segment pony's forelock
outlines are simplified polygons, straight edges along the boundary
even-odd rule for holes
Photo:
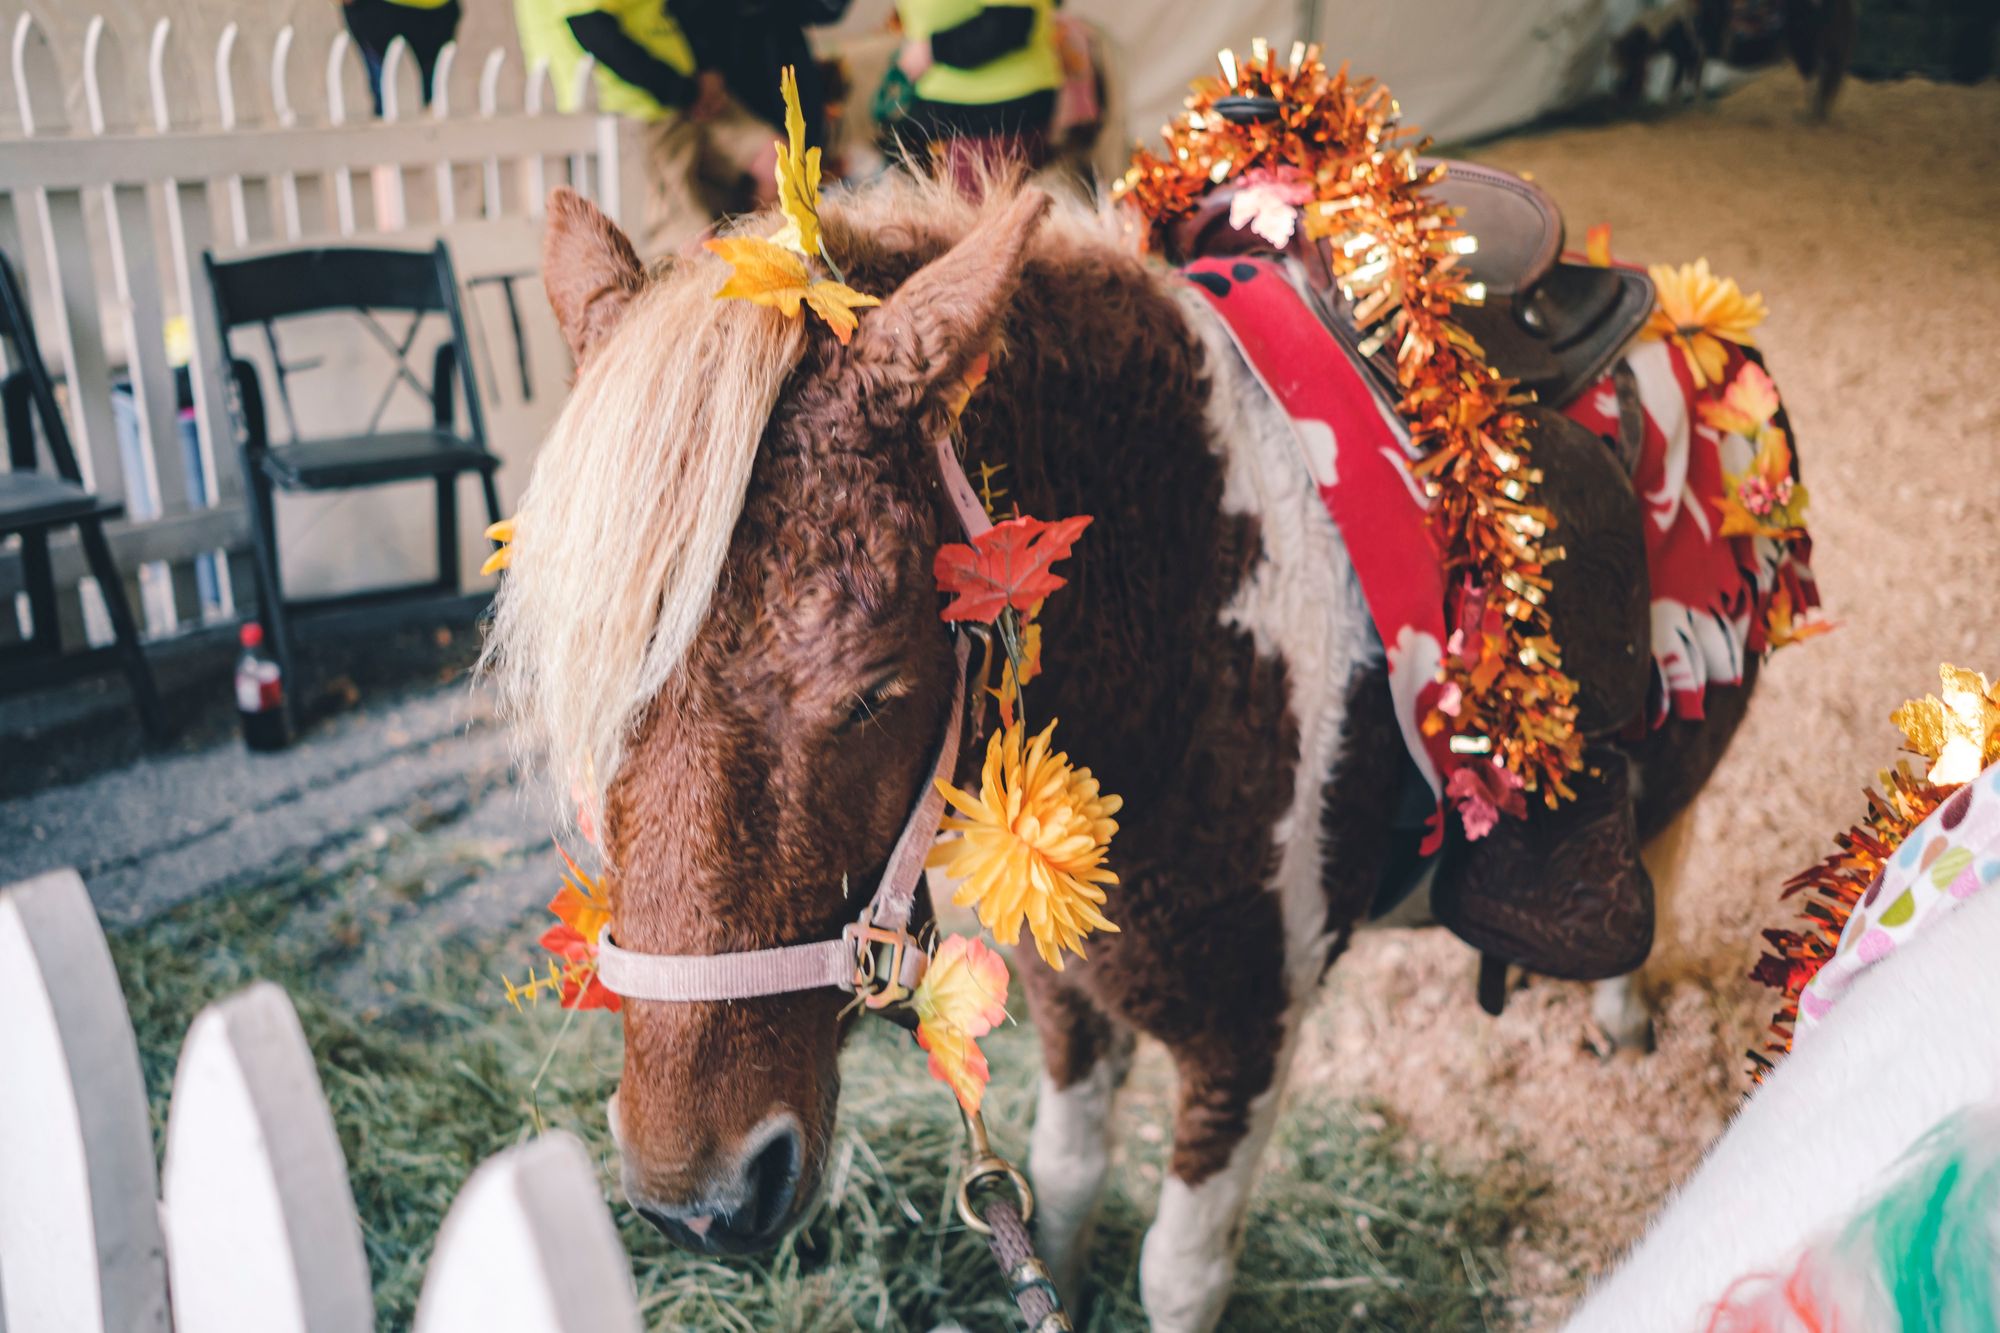
[[[806,346],[801,324],[745,302],[713,299],[727,272],[721,261],[704,256],[677,260],[639,294],[615,331],[592,351],[543,446],[517,512],[509,570],[499,591],[481,666],[494,685],[524,758],[545,769],[566,815],[571,791],[597,811],[634,723],[686,652],[705,616],[744,500],[759,442],[783,386]]]

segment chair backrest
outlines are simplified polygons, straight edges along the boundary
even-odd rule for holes
[[[41,416],[44,438],[58,473],[66,481],[82,486],[83,480],[35,333],[30,307],[10,258],[0,252],[0,339],[5,341],[11,366],[4,388],[5,417],[11,467],[18,471],[35,471],[36,459],[29,405]]]
[[[233,329],[254,325],[268,329],[278,321],[298,316],[351,312],[366,318],[383,312],[445,317],[451,337],[440,349],[430,390],[439,424],[451,420],[449,372],[457,372],[467,405],[469,441],[486,449],[483,412],[470,357],[470,346],[458,297],[458,285],[448,249],[441,240],[429,251],[360,247],[316,247],[295,249],[225,260],[205,253],[204,262],[224,342]],[[407,339],[401,348],[384,341],[406,379]],[[255,408],[253,436],[263,434],[261,403]],[[239,384],[247,383],[245,362],[235,366]]]
[[[445,312],[448,301],[450,260],[441,243],[431,252],[375,248],[339,247],[297,249],[228,260],[207,256],[208,271],[223,330],[301,315],[354,310],[403,311],[414,313]]]

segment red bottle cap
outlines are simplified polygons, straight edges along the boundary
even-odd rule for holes
[[[264,635],[263,628],[259,622],[252,621],[241,625],[239,632],[239,639],[242,646],[247,649],[253,649],[262,646]]]

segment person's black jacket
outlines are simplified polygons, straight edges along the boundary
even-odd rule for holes
[[[785,112],[780,87],[780,73],[785,65],[795,66],[808,143],[824,146],[827,122],[826,88],[805,35],[805,27],[833,23],[843,16],[851,0],[669,0],[668,8],[689,38],[700,68],[720,71],[732,95],[751,113],[781,129]]]

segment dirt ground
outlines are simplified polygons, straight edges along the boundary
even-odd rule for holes
[[[2000,669],[2000,580],[1995,579],[1992,519],[2000,503],[2000,85],[1850,84],[1827,125],[1807,122],[1799,80],[1781,71],[1716,102],[1653,120],[1519,136],[1485,146],[1477,157],[1537,178],[1563,206],[1575,242],[1590,223],[1609,222],[1619,259],[1678,262],[1706,256],[1717,271],[1766,296],[1771,313],[1758,338],[1791,412],[1810,492],[1815,569],[1839,633],[1777,654],[1764,674],[1747,723],[1696,810],[1695,846],[1665,934],[1657,1052],[1602,1062],[1585,1047],[1588,988],[1541,981],[1516,994],[1498,1022],[1476,1010],[1470,952],[1440,931],[1365,936],[1339,966],[1302,1052],[1297,1094],[1372,1097],[1471,1170],[1545,1183],[1512,1240],[1513,1280],[1524,1327],[1548,1327],[1641,1230],[1670,1188],[1690,1173],[1747,1087],[1743,1055],[1770,1014],[1771,994],[1745,979],[1763,927],[1789,918],[1776,891],[1859,813],[1859,789],[1897,750],[1890,709],[1935,684],[1938,661]]]

